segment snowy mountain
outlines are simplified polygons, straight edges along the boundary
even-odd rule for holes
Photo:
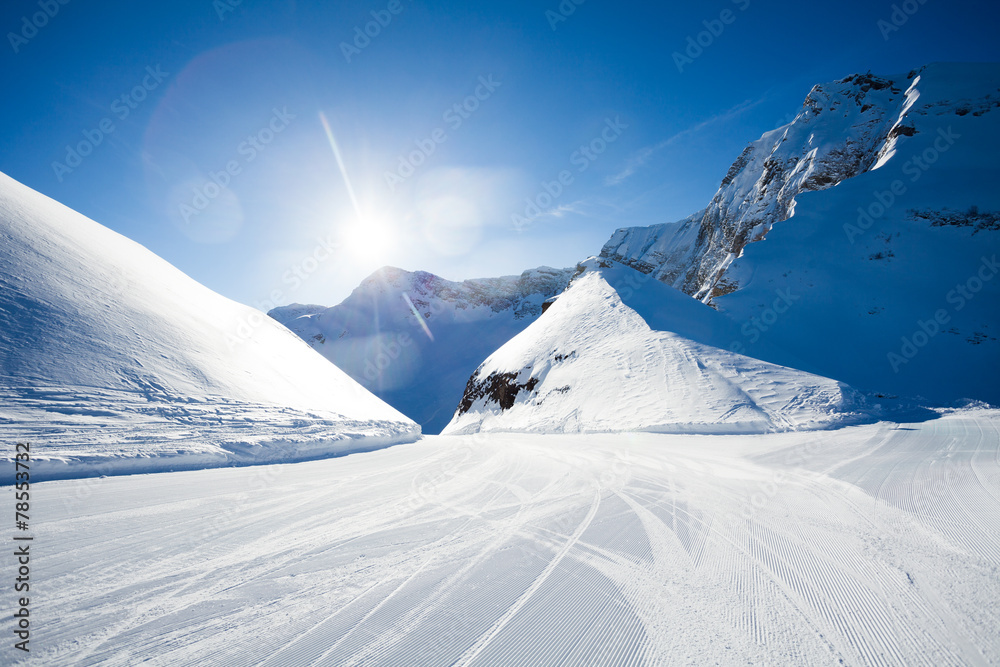
[[[410,272],[386,266],[365,279],[343,303],[329,308],[296,304],[271,310],[269,315],[292,330],[358,382],[420,424],[426,433],[438,433],[448,421],[470,374],[486,356],[522,330],[542,313],[544,302],[564,289],[573,271],[543,267],[526,271],[522,275],[453,282],[425,272]]]
[[[704,301],[738,286],[724,279],[725,269],[747,244],[765,238],[773,225],[792,216],[796,198],[802,192],[824,190],[868,170],[891,151],[898,137],[911,134],[913,129],[907,117],[914,101],[907,79],[879,77],[868,74],[850,76],[838,82],[813,87],[793,122],[767,133],[744,149],[729,169],[713,199],[705,209],[678,223],[617,230],[600,254],[646,272],[654,271],[657,278]]]
[[[994,157],[1000,149],[1000,64],[936,64],[898,76],[856,75],[812,89],[792,123],[765,134],[737,157],[707,209],[677,223],[618,230],[603,248],[602,257],[633,267],[715,306],[737,324],[741,333],[733,350],[843,380],[861,389],[920,395],[940,403],[968,397],[1000,403],[1000,385],[994,380],[1000,367],[1000,285],[996,255],[1000,247],[1000,174]]]
[[[763,362],[692,340],[675,332],[695,333],[702,339],[726,340],[728,324],[709,308],[662,284],[649,282],[635,290],[626,288],[630,270],[589,262],[544,315],[486,359],[469,380],[457,412],[443,433],[453,434],[489,431],[569,432],[632,431],[715,433],[753,433],[824,428],[864,419],[862,398],[846,385],[833,380]],[[665,330],[651,329],[651,321]],[[649,321],[637,309],[648,312]]]
[[[701,344],[721,350],[699,350],[721,364],[723,350],[848,383],[862,391],[919,396],[941,404],[968,398],[1000,402],[1000,386],[992,380],[1000,364],[996,253],[1000,229],[1000,199],[994,186],[1000,175],[989,156],[1000,147],[1000,65],[933,65],[898,76],[859,74],[812,88],[795,120],[751,143],[733,163],[708,207],[677,223],[617,230],[602,250],[600,272],[616,294],[654,330],[683,337],[667,346],[676,360],[677,348]],[[492,359],[469,377],[481,360],[522,331],[565,286],[570,273],[544,268],[515,277],[453,283],[426,273],[386,268],[367,279],[343,304],[329,309],[295,304],[270,313],[365,386],[433,432],[440,430],[465,384],[464,408],[448,429],[465,429],[480,412],[563,388],[543,385],[537,370],[563,353],[554,325],[533,328],[528,336],[540,336],[552,350]],[[725,429],[771,429],[813,427],[840,419],[783,415],[784,407],[754,403],[754,418],[724,416],[723,403],[696,411],[689,426],[678,425],[679,413],[665,412],[666,429],[707,429],[702,420],[721,419]],[[615,333],[581,311],[579,317],[598,327],[587,334],[572,317],[566,336],[584,336],[592,352],[616,343],[599,339]],[[702,381],[665,361],[642,371],[680,381]],[[574,422],[551,416],[558,430],[601,430],[603,420]],[[636,428],[657,428],[656,419],[640,410],[629,423]],[[560,391],[561,396],[542,399],[568,408],[581,392]],[[660,348],[639,335],[631,344]],[[514,428],[507,414],[498,428]],[[698,299],[684,299],[667,285]],[[846,400],[830,410],[851,409]]]
[[[136,243],[0,174],[0,430],[7,441],[32,440],[33,471],[45,478],[134,471],[215,466],[262,460],[294,460],[416,439],[420,432],[416,425],[329,364],[325,364],[294,335],[259,312],[220,297]]]

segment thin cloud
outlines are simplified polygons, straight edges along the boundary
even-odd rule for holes
[[[602,222],[619,220],[623,210],[615,201],[600,197],[589,197],[566,204],[559,205],[544,211],[534,219],[551,218],[562,218],[569,215],[579,216]]]
[[[539,217],[549,216],[559,218],[563,218],[567,213],[583,215],[587,215],[583,205],[585,203],[581,200],[568,204],[563,204],[549,209],[541,213]]]
[[[718,122],[734,118],[763,102],[765,98],[761,98],[755,101],[747,100],[721,113],[711,117],[693,126],[679,132],[665,140],[653,145],[647,146],[638,151],[628,159],[624,168],[619,172],[605,179],[605,185],[610,186],[618,185],[627,179],[648,162],[653,155],[683,138],[698,133],[706,127]]]

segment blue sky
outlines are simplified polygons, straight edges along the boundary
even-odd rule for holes
[[[1000,61],[1000,10],[995,3],[940,2],[769,3],[759,0],[687,3],[586,0],[481,3],[355,0],[334,3],[207,0],[144,4],[45,0],[17,1],[1,9],[4,105],[0,105],[0,171],[145,245],[204,284],[233,299],[260,307],[291,302],[338,303],[371,271],[388,264],[458,279],[516,273],[536,265],[566,266],[597,252],[616,227],[675,221],[704,206],[747,141],[791,120],[811,86],[859,71],[894,74],[934,61]]]

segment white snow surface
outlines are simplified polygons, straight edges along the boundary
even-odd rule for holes
[[[307,463],[48,482],[32,486],[34,530],[30,587],[33,665],[354,665],[435,667],[481,665],[982,665],[1000,663],[1000,440],[998,411],[964,410],[918,424],[879,423],[827,431],[760,435],[593,434],[589,435],[486,434],[430,437],[411,445]],[[4,613],[0,633],[11,639],[15,618]],[[14,593],[8,588],[4,607],[12,610]]]
[[[1000,252],[1000,169],[995,158],[1000,151],[1000,63],[935,63],[903,75],[882,77],[865,74],[814,87],[794,121],[752,142],[733,164],[708,208],[678,223],[617,230],[601,252],[602,257],[632,266],[718,307],[738,327],[738,352],[842,380],[863,391],[920,396],[939,405],[970,398],[1000,404],[1000,284],[997,257]],[[773,305],[785,294],[791,306],[777,313]]]
[[[287,329],[259,312],[219,296],[136,243],[0,174],[0,433],[6,441],[31,440],[34,472],[45,478],[303,459],[419,438],[419,427],[322,359]],[[0,475],[0,481],[11,482],[14,466],[8,461]]]
[[[918,96],[905,117],[914,135],[898,137],[883,165],[824,191],[799,194],[794,217],[775,226],[764,241],[747,245],[725,274],[741,288],[713,301],[721,311],[743,328],[746,354],[840,379],[861,390],[920,396],[941,406],[967,397],[1000,405],[1000,187],[1000,168],[995,157],[1000,151],[1000,64],[968,65],[930,65],[911,80],[910,97]],[[780,292],[794,294],[795,302],[782,314],[768,313]],[[769,316],[766,332],[754,324]]]
[[[473,375],[458,411],[443,433],[450,434],[483,431],[562,432],[639,431],[712,433],[759,432],[825,428],[864,418],[862,397],[841,382],[761,361],[694,341],[670,330],[657,331],[608,284],[632,269],[606,270],[597,267],[578,276],[542,317],[491,355]],[[685,329],[697,329],[697,321],[712,322],[714,310],[660,283],[653,299],[645,301],[660,318],[671,316],[674,305]],[[498,399],[501,390],[507,395],[510,406]]]
[[[517,275],[452,282],[430,273],[383,267],[364,280],[341,304],[328,308],[295,304],[270,310],[269,315],[281,322],[354,379],[421,425],[423,433],[438,433],[448,423],[468,379],[479,363],[541,314],[543,301],[565,289],[573,270],[538,267]]]

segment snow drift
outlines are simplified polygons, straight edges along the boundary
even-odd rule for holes
[[[300,459],[416,439],[420,428],[331,365],[325,364],[294,334],[256,311],[219,296],[136,243],[0,174],[0,429],[7,440],[30,439],[35,472],[44,478]]]

